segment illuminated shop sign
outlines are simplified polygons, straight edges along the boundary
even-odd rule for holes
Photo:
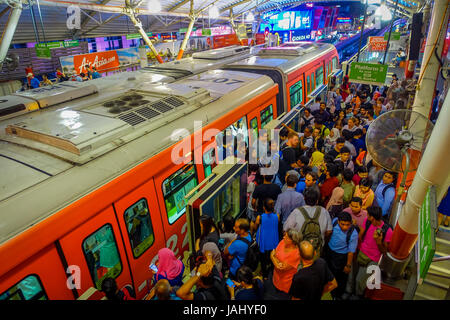
[[[309,11],[304,10],[302,11],[288,11],[283,13],[272,15],[264,15],[263,19],[269,22],[267,23],[261,23],[260,31],[263,31],[267,27],[272,30],[271,28],[273,24],[273,31],[301,30],[311,29],[312,11],[308,10]]]

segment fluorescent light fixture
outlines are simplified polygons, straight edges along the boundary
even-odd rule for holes
[[[159,0],[149,0],[148,5],[148,10],[153,13],[156,13],[161,12],[161,4]]]
[[[371,5],[376,4],[380,5],[381,4],[381,0],[368,0],[368,4]]]
[[[245,19],[249,22],[253,22],[254,20],[254,14],[253,16],[252,12],[249,12],[248,16],[247,14],[247,19]]]
[[[209,16],[211,19],[215,19],[219,17],[220,14],[219,11],[218,7],[215,5],[214,5],[209,8]]]

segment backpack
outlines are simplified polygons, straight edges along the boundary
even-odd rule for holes
[[[125,286],[125,287],[118,292],[118,295],[121,300],[136,300],[136,297],[133,289],[128,285]]]
[[[382,193],[382,197],[384,198],[386,191],[390,188],[394,188],[395,191],[395,185],[392,183],[387,185],[383,188]],[[373,205],[376,206],[380,207],[380,206],[377,201],[375,196],[374,198]],[[391,204],[391,207],[394,202],[395,198],[395,195],[394,198]],[[389,210],[390,212],[390,207]]]
[[[304,132],[305,128],[309,126],[311,122],[314,118],[315,117],[312,117],[308,120],[303,116],[300,118],[304,120],[304,124],[301,127],[301,132]]]
[[[303,239],[311,242],[316,251],[316,253],[320,253],[323,246],[323,241],[321,233],[321,230],[319,222],[319,218],[321,211],[321,207],[316,205],[316,210],[313,218],[310,218],[306,210],[301,206],[299,209],[303,216],[305,220],[302,227],[301,232]]]
[[[239,237],[235,240],[239,240],[247,244],[248,248],[247,250],[245,259],[243,263],[236,257],[237,261],[242,265],[248,266],[252,271],[256,271],[259,261],[259,246],[255,239],[251,239],[253,240],[251,242],[245,238],[241,237]]]
[[[348,247],[350,240],[354,230],[356,229],[358,232],[358,227],[354,225],[352,225],[347,232],[346,238],[346,242],[347,246]],[[335,219],[333,222],[333,229],[338,223],[338,219]]]
[[[230,298],[228,290],[226,286],[225,278],[220,278],[218,275],[215,274],[213,275],[214,281],[213,287],[198,293],[204,297],[204,300],[221,301],[227,300]]]
[[[391,229],[392,231],[392,227],[389,223],[385,222],[384,223],[381,229],[382,233],[382,241],[384,242],[388,229]],[[366,220],[366,223],[364,232],[362,236],[362,242],[364,241],[365,237],[369,227],[370,227],[371,223],[369,220]]]

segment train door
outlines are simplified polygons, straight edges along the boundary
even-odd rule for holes
[[[111,277],[115,279],[119,288],[127,284],[132,285],[132,279],[128,262],[129,257],[126,255],[119,226],[117,222],[113,207],[111,205],[60,239],[60,243],[62,251],[69,266],[74,266],[79,269],[80,281],[80,286],[77,290],[77,294],[80,295],[91,287],[93,287],[100,291],[102,282],[106,277]]]
[[[149,264],[156,262],[158,250],[165,247],[165,237],[162,225],[161,217],[154,187],[154,183],[152,179],[134,190],[116,202],[115,201],[114,206],[122,233],[130,267],[132,272],[135,290],[138,299],[143,298],[148,291],[151,281],[152,274],[149,268]]]
[[[37,253],[31,258],[17,267],[12,271],[0,277],[0,300],[68,300],[77,298],[78,293],[74,293],[66,284],[67,278],[65,272],[66,271],[63,265],[57,250],[55,244],[51,244]]]
[[[186,204],[185,196],[193,190],[199,183],[196,167],[193,162],[183,165],[172,165],[168,167],[171,171],[165,171],[154,178],[156,192],[159,204],[164,231],[166,238],[166,242],[165,246],[173,251],[176,257],[182,259],[186,259],[189,252],[187,233],[186,214],[185,216]]]
[[[289,96],[290,110],[298,105],[303,103],[303,83],[302,76],[293,80],[289,89]]]

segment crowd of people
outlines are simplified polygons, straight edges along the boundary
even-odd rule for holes
[[[58,68],[56,70],[54,79],[50,80],[48,74],[41,74],[42,80],[39,80],[35,75],[31,66],[25,67],[26,76],[27,80],[23,84],[22,88],[19,90],[22,91],[46,86],[50,86],[56,83],[67,81],[76,81],[81,82],[101,78],[102,76],[95,67],[89,65],[85,65],[86,73],[82,72],[79,74],[67,75]]]
[[[401,97],[395,90],[403,87],[395,77],[391,86],[381,88],[351,84],[346,76],[340,88],[330,88],[325,102],[317,98],[310,108],[306,108],[298,121],[299,133],[286,125],[280,132],[279,152],[269,153],[274,149],[266,134],[262,132],[254,143],[258,150],[262,150],[279,163],[276,175],[261,175],[262,169],[271,165],[265,161],[249,164],[247,197],[248,203],[247,216],[236,220],[227,214],[217,225],[211,216],[203,215],[199,220],[201,235],[195,244],[195,251],[189,260],[191,269],[188,279],[183,281],[184,264],[166,247],[159,251],[154,280],[154,287],[146,299],[219,300],[267,300],[286,299],[319,300],[330,291],[332,299],[364,299],[368,275],[367,268],[378,263],[382,254],[386,252],[393,233],[389,220],[396,191],[396,174],[378,166],[367,151],[364,138],[369,125],[381,114],[395,108],[402,108]]]

